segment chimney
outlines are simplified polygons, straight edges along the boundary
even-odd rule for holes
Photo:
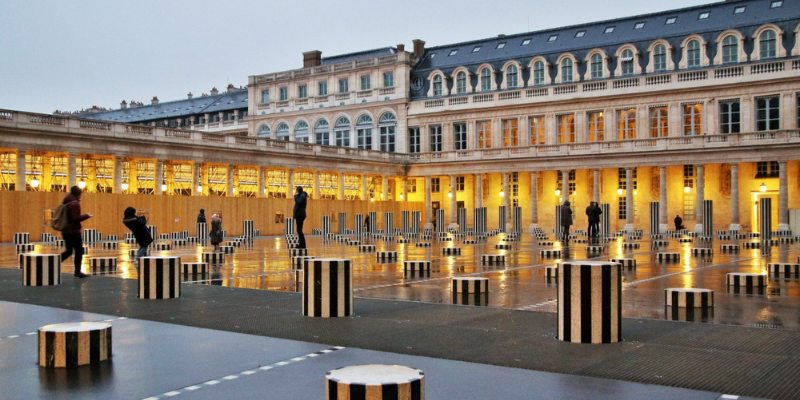
[[[425,41],[418,39],[414,39],[413,42],[413,51],[414,57],[418,59],[421,58],[424,53],[425,49]]]
[[[159,104],[159,100],[157,96],[153,96],[153,98],[151,100],[151,105],[153,105],[154,106]]]
[[[404,44],[398,44],[397,43],[396,48],[397,53],[401,53],[405,51]]]
[[[192,99],[193,97],[193,95],[190,91],[187,95],[188,100],[189,99]]]
[[[210,93],[212,96],[216,95],[220,94],[219,93],[218,89],[214,86],[211,90]]]
[[[127,109],[128,105],[128,103],[124,100],[122,100],[120,104],[120,109]]]
[[[227,88],[226,89],[228,93],[229,91],[229,93],[236,89],[234,85],[232,84],[228,84]]]
[[[311,51],[303,52],[303,68],[307,68],[314,67],[321,65],[321,51],[315,50]]]

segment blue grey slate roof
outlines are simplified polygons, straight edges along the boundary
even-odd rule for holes
[[[229,111],[230,110],[248,108],[248,94],[246,89],[234,89],[234,90],[215,95],[182,100],[162,102],[156,105],[147,105],[133,108],[121,109],[104,112],[80,115],[79,117],[113,122],[130,123],[180,117],[211,112]]]
[[[355,60],[368,59],[384,56],[392,55],[396,53],[396,49],[393,47],[385,47],[383,48],[375,49],[327,57],[321,58],[321,64],[323,65],[343,63]]]
[[[762,24],[771,22],[781,26],[785,33],[784,44],[789,50],[794,42],[794,30],[800,16],[800,0],[784,0],[781,7],[771,8],[772,0],[734,0],[603,21],[477,40],[428,48],[412,72],[412,83],[415,77],[425,79],[432,70],[439,69],[448,74],[457,67],[465,66],[474,73],[481,63],[490,63],[497,69],[507,60],[516,59],[524,65],[535,56],[542,55],[552,64],[562,53],[571,52],[581,61],[592,48],[603,48],[608,55],[613,55],[617,47],[632,42],[643,54],[654,40],[665,38],[677,49],[683,39],[692,34],[700,34],[710,43],[714,43],[717,34],[727,29],[736,28],[746,35],[750,34]],[[417,90],[412,90],[412,97],[422,97],[427,90],[428,82],[424,82],[424,87]],[[745,7],[745,12],[738,14],[733,14],[736,7]],[[713,57],[716,48],[708,45],[709,57]],[[708,18],[700,19],[700,13],[709,12]],[[675,23],[667,24],[667,19],[675,17]],[[751,43],[745,45],[748,52],[753,48]],[[614,27],[613,32],[605,33],[608,27]],[[635,29],[637,23],[644,23],[643,27]],[[498,48],[499,43],[505,43],[504,48]],[[584,33],[581,37],[577,37],[579,31]],[[556,40],[548,41],[553,35]],[[531,41],[527,44],[522,44],[527,40]],[[472,51],[479,46],[480,50]],[[458,51],[450,56],[453,50]]]

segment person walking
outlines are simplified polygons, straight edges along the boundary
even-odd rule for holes
[[[128,207],[124,210],[123,223],[132,233],[139,247],[133,261],[134,265],[138,268],[138,259],[147,255],[149,245],[153,242],[152,236],[147,228],[147,222],[145,216],[136,216],[136,209],[133,207]]]
[[[570,227],[573,223],[572,211],[570,207],[570,202],[567,200],[565,200],[561,208],[561,212],[560,221],[563,233],[562,240],[564,244],[568,243],[569,233]]]
[[[199,213],[196,220],[196,223],[206,223],[206,221],[205,210],[201,208],[199,211]]]
[[[682,218],[678,215],[677,214],[674,220],[675,230],[677,231],[685,229],[684,225],[683,227],[683,222]]]
[[[306,248],[306,243],[303,228],[304,221],[306,217],[307,197],[307,193],[304,191],[302,186],[296,186],[296,193],[294,196],[294,200],[293,217],[295,221],[297,234],[299,238],[299,248]]]
[[[216,213],[211,216],[211,229],[209,233],[210,242],[214,247],[214,252],[219,252],[220,248],[220,244],[223,240],[222,224],[222,220],[220,216]]]
[[[88,275],[81,272],[81,265],[84,252],[82,237],[82,227],[81,222],[92,217],[92,214],[84,214],[81,212],[80,199],[83,191],[77,186],[72,186],[68,195],[63,199],[62,204],[64,204],[67,210],[67,215],[68,223],[62,231],[62,236],[65,246],[65,251],[61,253],[60,257],[62,262],[74,254],[74,276],[78,278],[86,278]]]

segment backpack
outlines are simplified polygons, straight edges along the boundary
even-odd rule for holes
[[[58,231],[62,231],[67,228],[69,224],[68,209],[68,204],[61,204],[53,211],[53,217],[50,223],[50,225],[54,230]]]

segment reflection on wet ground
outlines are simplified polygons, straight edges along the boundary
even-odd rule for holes
[[[782,244],[769,248],[767,255],[761,250],[742,249],[739,253],[721,253],[719,245],[738,241],[682,243],[676,238],[667,239],[667,247],[651,248],[651,239],[640,239],[640,249],[623,249],[623,237],[611,241],[600,256],[587,255],[587,244],[573,243],[563,249],[558,241],[552,246],[539,246],[538,240],[525,233],[509,250],[497,250],[494,245],[503,241],[504,233],[477,244],[464,244],[460,238],[448,242],[432,240],[432,247],[417,247],[413,238],[408,244],[363,238],[361,242],[375,244],[376,251],[389,250],[398,251],[398,260],[378,262],[374,252],[361,253],[358,247],[307,235],[309,255],[317,257],[339,257],[353,260],[355,296],[453,304],[450,278],[456,276],[478,276],[490,278],[489,296],[469,303],[494,307],[556,312],[556,283],[546,281],[544,267],[555,265],[560,259],[539,257],[542,249],[562,249],[562,259],[587,259],[635,258],[636,268],[623,268],[623,314],[626,318],[674,319],[800,330],[800,281],[796,278],[770,278],[766,289],[750,294],[728,292],[724,275],[729,272],[748,272],[767,273],[767,265],[772,262],[799,263],[800,244]],[[292,268],[286,241],[283,237],[262,237],[235,249],[233,255],[226,255],[224,263],[212,267],[210,276],[197,278],[194,283],[266,290],[298,291],[301,286],[302,273]],[[664,289],[671,287],[695,287],[715,290],[715,308],[708,312],[673,312],[664,308]],[[98,246],[90,247],[82,268],[84,272],[89,272],[89,256],[118,256],[118,272],[109,276],[131,279],[137,278],[129,254],[130,246],[120,242],[118,250],[105,250]],[[184,262],[201,260],[203,251],[210,251],[210,246],[190,245],[159,253],[180,256]],[[431,273],[403,273],[404,260],[431,260]],[[0,246],[0,267],[17,268],[17,257],[13,246]],[[505,254],[505,265],[484,266],[481,262],[482,254]],[[680,253],[679,262],[657,262],[654,254],[664,251]],[[712,257],[692,256],[691,247],[709,247],[715,251]],[[460,256],[442,256],[441,247],[461,247]],[[60,252],[59,248],[38,244],[35,252],[46,253]],[[66,273],[72,272],[71,258],[61,269]]]

